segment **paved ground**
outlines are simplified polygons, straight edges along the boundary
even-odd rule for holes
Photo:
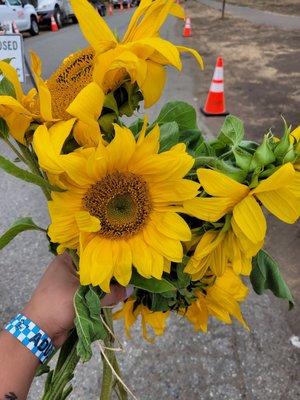
[[[252,294],[242,308],[251,328],[251,333],[245,332],[237,323],[227,327],[212,320],[209,334],[205,335],[195,334],[192,329],[183,319],[173,318],[165,336],[157,341],[155,345],[148,345],[139,339],[140,329],[136,328],[134,341],[126,341],[121,324],[117,323],[117,332],[125,346],[125,351],[121,358],[125,379],[139,400],[155,400],[158,396],[166,400],[210,400],[293,400],[300,399],[297,373],[300,366],[296,347],[291,344],[290,339],[291,335],[300,335],[299,326],[289,324],[287,317],[287,305],[268,295],[259,297]],[[43,237],[37,233],[24,233],[21,237],[17,238],[11,246],[2,251],[0,261],[1,278],[0,283],[0,324],[16,313],[29,297],[50,258],[47,252],[47,244]],[[32,215],[37,222],[44,226],[48,224],[48,219],[42,196],[36,188],[21,183],[0,172],[0,192],[5,195],[0,196],[0,232],[9,226],[16,217]],[[68,49],[72,51],[84,45],[76,26],[70,26],[56,34],[46,33],[39,38],[26,40],[26,49],[32,47],[40,52],[44,60],[46,76],[54,69],[58,61],[66,55]],[[170,71],[168,87],[162,101],[181,98],[188,99],[198,107],[200,102],[196,85],[207,86],[205,75],[193,69],[190,61],[185,58],[185,75],[180,76]],[[99,351],[95,346],[95,356],[89,364],[80,368],[75,379],[76,388],[71,398],[75,400],[91,399],[96,400],[99,381]],[[292,265],[296,276],[300,253],[297,249],[297,237],[292,235],[289,241],[289,247],[273,246],[286,265]],[[180,27],[171,20],[165,32],[167,37],[181,42]],[[34,382],[29,400],[38,400],[41,394],[42,378]],[[126,17],[118,15],[110,20],[117,25],[124,25]],[[277,234],[282,228],[281,224],[273,223],[272,228]],[[9,155],[0,142],[0,152]]]
[[[269,25],[283,29],[300,29],[300,16],[295,16],[280,14],[248,7],[241,7],[237,5],[227,4],[226,7],[226,12],[242,18],[256,24]],[[219,10],[221,9],[221,5],[219,1],[211,0],[199,0],[200,3],[210,6]]]
[[[234,4],[240,6],[244,6],[252,8],[257,8],[266,11],[270,11],[283,14],[292,15],[300,15],[300,4],[299,0],[284,0],[286,1],[278,0],[254,0],[256,1],[250,0],[226,0],[226,4]],[[223,2],[223,0],[218,0],[219,2]]]

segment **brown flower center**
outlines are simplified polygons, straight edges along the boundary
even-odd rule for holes
[[[54,73],[47,82],[47,85],[51,94],[52,102],[52,110],[54,118],[63,119],[69,119],[70,115],[65,111],[68,107],[82,89],[92,81],[92,77],[94,62],[94,50],[91,48],[86,48],[69,56]]]
[[[114,172],[96,183],[90,188],[83,199],[83,207],[88,210],[90,214],[100,219],[101,223],[101,228],[100,235],[112,239],[118,239],[130,237],[134,235],[142,229],[148,219],[151,209],[151,201],[148,188],[146,182],[140,177],[131,173],[125,172]]]

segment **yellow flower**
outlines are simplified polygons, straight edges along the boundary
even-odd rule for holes
[[[83,148],[66,155],[60,155],[60,149],[71,128],[70,122],[53,125],[49,132],[45,126],[39,127],[35,133],[33,144],[41,167],[53,176],[62,176],[65,193],[53,192],[49,207],[51,222],[49,233],[52,242],[61,244],[60,251],[69,248],[80,250],[80,280],[83,285],[98,285],[108,293],[111,279],[113,275],[120,284],[127,285],[130,280],[133,264],[142,276],[160,279],[164,269],[168,270],[168,261],[181,262],[183,255],[182,241],[191,240],[191,233],[188,225],[176,212],[182,209],[182,202],[197,195],[199,184],[183,178],[191,168],[194,162],[193,158],[187,154],[184,143],[176,145],[168,151],[158,154],[160,133],[158,125],[145,137],[146,122],[137,142],[129,129],[115,125],[115,137],[106,147],[100,142],[97,148]]]
[[[148,307],[142,304],[135,306],[136,299],[128,299],[124,304],[121,310],[114,313],[113,318],[116,320],[123,318],[124,320],[125,330],[127,335],[131,340],[130,330],[132,326],[136,321],[139,316],[141,316],[142,330],[144,339],[153,344],[154,339],[149,336],[147,328],[147,324],[151,327],[154,332],[156,336],[163,336],[166,326],[166,321],[169,316],[170,312],[154,312],[148,309]]]
[[[207,328],[209,316],[213,316],[227,324],[232,324],[231,316],[233,316],[247,329],[249,328],[244,320],[240,310],[239,303],[245,299],[248,293],[248,288],[243,284],[241,280],[231,269],[227,269],[221,277],[217,278],[213,286],[209,287],[205,294],[199,291],[196,292],[197,300],[192,303],[186,310],[181,310],[180,313],[186,317],[193,325],[196,330],[202,330],[203,332],[207,332]]]
[[[6,120],[12,135],[15,139],[23,144],[27,144],[24,136],[31,122],[35,121],[39,123],[48,122],[54,123],[59,120],[69,120],[74,116],[78,118],[78,122],[75,126],[74,135],[79,144],[97,145],[101,138],[99,125],[97,121],[101,113],[104,100],[104,94],[99,85],[92,81],[87,72],[88,68],[81,61],[77,55],[69,57],[46,83],[41,77],[42,67],[41,60],[33,51],[31,55],[33,72],[37,89],[30,90],[27,95],[24,94],[16,72],[14,68],[5,62],[0,61],[0,70],[5,77],[12,83],[15,93],[15,97],[9,96],[0,96],[0,116]],[[87,63],[88,55],[83,59]],[[88,135],[83,134],[88,130]]]
[[[146,108],[152,106],[160,97],[166,81],[166,65],[170,65],[181,71],[182,66],[180,58],[180,52],[189,52],[195,56],[203,69],[203,60],[195,50],[181,46],[177,46],[159,37],[159,32],[168,15],[172,14],[180,18],[184,17],[184,10],[172,0],[142,0],[131,20],[123,39],[119,42],[104,20],[87,0],[70,0],[83,34],[95,52],[95,60],[93,74],[93,78],[103,89],[105,93],[113,90],[122,84],[129,76],[132,83],[136,81],[143,94]]]
[[[186,266],[184,272],[192,275],[192,280],[200,280],[206,273],[209,268],[215,276],[222,276],[230,264],[233,270],[237,274],[249,275],[251,271],[252,257],[257,254],[262,245],[260,242],[258,246],[249,241],[243,242],[236,236],[232,229],[227,230],[229,231],[215,230],[209,230],[203,234],[194,252]]]
[[[295,185],[297,190],[299,182],[295,171],[291,163],[287,163],[276,170],[271,176],[264,180],[260,181],[256,188],[252,190],[247,186],[237,182],[223,174],[219,172],[212,170],[200,168],[197,172],[199,181],[206,193],[212,196],[192,199],[185,202],[184,207],[185,211],[205,221],[217,221],[226,214],[233,213],[231,225],[235,234],[242,240],[248,240],[257,245],[264,240],[266,233],[266,221],[259,203],[260,202],[273,214],[282,221],[292,224],[299,218],[299,201],[292,190],[290,190],[290,185]]]

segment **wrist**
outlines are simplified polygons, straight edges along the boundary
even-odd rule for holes
[[[21,312],[23,315],[31,320],[43,330],[49,337],[56,348],[61,346],[63,342],[62,338],[63,334],[58,327],[56,327],[47,314],[42,310],[37,307],[33,304],[29,302]]]

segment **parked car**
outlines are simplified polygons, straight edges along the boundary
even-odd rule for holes
[[[0,0],[0,24],[3,25],[8,22],[15,22],[17,27],[20,32],[24,32],[28,31],[33,36],[39,34],[38,15],[34,7],[30,4],[24,4],[19,0]]]
[[[124,7],[128,7],[129,4],[130,7],[133,6],[133,1],[131,0],[112,0],[113,7],[116,8],[120,7],[121,2]]]
[[[53,15],[59,28],[61,28],[64,22],[71,20],[74,22],[77,22],[77,20],[70,3],[68,0],[38,0],[37,11],[39,18],[39,24],[51,24],[51,18]]]
[[[104,3],[101,2],[103,1],[97,0],[90,0],[90,2],[97,10],[102,17],[104,17],[106,14],[106,7]]]

